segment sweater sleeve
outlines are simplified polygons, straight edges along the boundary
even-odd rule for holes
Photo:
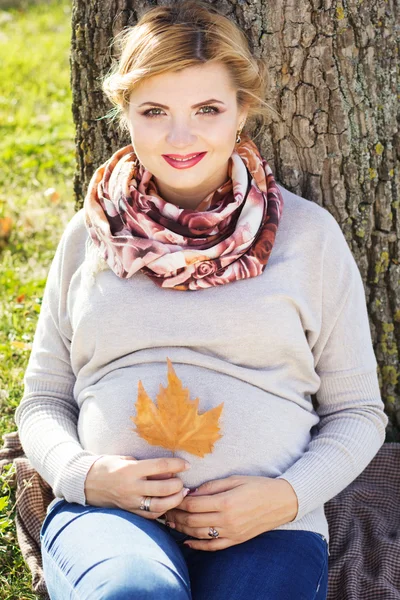
[[[368,465],[384,442],[388,420],[381,397],[377,373],[377,363],[373,348],[362,276],[345,238],[337,222],[330,216],[331,226],[325,249],[323,264],[322,303],[320,331],[311,344],[315,370],[320,378],[320,387],[316,394],[318,406],[316,410],[320,420],[303,455],[277,478],[288,480],[295,492],[298,500],[298,512],[293,522],[300,520],[304,515],[329,501],[350,484]]]
[[[79,410],[73,394],[75,379],[70,360],[71,333],[67,311],[67,295],[70,279],[77,261],[80,246],[77,237],[80,222],[76,213],[67,225],[56,250],[48,274],[30,356],[24,377],[24,394],[14,416],[23,449],[35,470],[52,486],[54,496],[86,506],[84,487],[86,476],[91,466],[100,456],[84,450],[80,444],[77,429]]]

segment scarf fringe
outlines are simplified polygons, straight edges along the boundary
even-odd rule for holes
[[[89,236],[86,241],[85,248],[85,258],[84,265],[83,269],[85,278],[90,285],[93,286],[96,280],[97,274],[105,270],[111,270],[108,264],[99,252],[99,248],[94,244],[93,240]]]

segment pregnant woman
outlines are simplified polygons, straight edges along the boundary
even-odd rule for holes
[[[93,174],[82,208],[70,219],[58,245],[49,273],[24,383],[26,391],[14,415],[23,447],[33,466],[51,486],[55,495],[40,532],[45,580],[51,599],[292,600],[325,600],[327,592],[329,531],[323,505],[350,484],[367,466],[384,442],[387,420],[380,393],[361,274],[337,221],[326,209],[280,186],[255,142],[241,130],[268,109],[264,99],[268,61],[254,57],[240,28],[210,4],[190,0],[151,8],[117,38],[121,54],[102,84],[122,128],[130,133],[131,143],[115,152]],[[168,360],[202,414],[224,403],[219,422],[221,436],[205,456],[150,443],[134,429],[139,384],[153,401],[167,381]]]

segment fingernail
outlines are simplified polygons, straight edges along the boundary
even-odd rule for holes
[[[200,488],[194,487],[196,488],[190,488],[188,493],[191,494],[192,494],[198,490]]]
[[[165,525],[166,523],[166,527],[167,526],[174,529],[176,527],[175,524],[176,523],[166,521]]]
[[[188,488],[183,488],[183,496],[185,497],[190,491],[190,489]]]
[[[191,464],[189,462],[185,461],[185,470],[187,470],[191,468]]]

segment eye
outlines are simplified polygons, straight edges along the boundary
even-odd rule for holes
[[[158,113],[153,113],[153,111],[162,111],[162,109],[154,107],[145,111],[143,114],[143,116],[152,118],[160,116],[160,114]],[[211,112],[206,112],[202,114],[212,115],[220,113],[220,110],[216,107],[209,105],[205,105],[207,106],[200,107],[199,111],[205,108],[211,109]]]
[[[153,114],[152,111],[161,110],[160,108],[152,108],[147,110],[143,113],[142,114],[146,117],[155,117],[159,115],[157,114]]]
[[[200,108],[209,108],[213,111],[209,113],[204,113],[207,114],[217,114],[221,111],[218,108],[210,105],[205,106]]]

